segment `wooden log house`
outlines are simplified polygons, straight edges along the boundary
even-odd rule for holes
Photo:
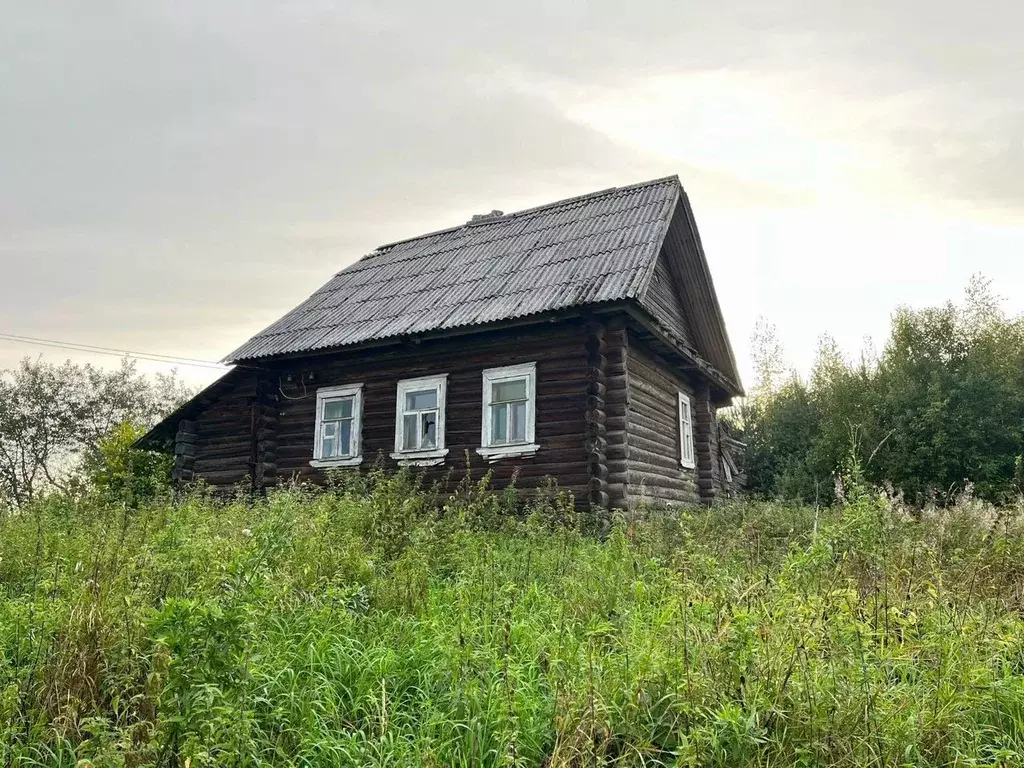
[[[642,501],[709,504],[731,489],[734,462],[725,452],[715,414],[743,390],[689,199],[675,176],[580,196],[512,214],[495,211],[460,226],[385,245],[340,272],[298,307],[244,344],[226,359],[237,366],[142,437],[140,446],[175,452],[175,479],[185,482],[199,478],[223,490],[245,481],[263,489],[293,478],[321,483],[329,470],[366,468],[382,457],[389,466],[412,465],[431,475],[493,472],[494,486],[535,487],[551,476],[583,506],[627,507]]]

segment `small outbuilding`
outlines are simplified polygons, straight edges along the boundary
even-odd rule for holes
[[[236,367],[147,433],[140,445],[175,452],[175,479],[185,482],[200,478],[220,489],[246,482],[263,489],[292,478],[320,482],[331,469],[369,467],[381,457],[389,466],[410,465],[432,475],[493,472],[494,486],[536,487],[549,476],[574,493],[580,506],[625,507],[640,501],[707,503],[731,491],[736,466],[719,434],[716,411],[743,393],[734,356],[690,204],[677,176],[597,192],[510,214],[493,211],[456,227],[384,245],[343,270],[292,311],[245,343],[226,359]]]

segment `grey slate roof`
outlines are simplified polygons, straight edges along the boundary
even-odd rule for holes
[[[340,272],[304,302],[225,358],[235,362],[328,349],[412,334],[444,331],[592,304],[638,298],[647,283],[681,189],[678,177],[673,176],[624,187],[609,189],[515,213],[490,218],[381,247]]]

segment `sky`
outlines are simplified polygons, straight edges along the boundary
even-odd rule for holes
[[[974,272],[986,276],[1010,313],[1024,312],[1024,5],[1017,0],[863,0],[726,0],[439,2],[211,0],[0,1],[0,333],[218,361],[374,246],[464,222],[474,213],[523,208],[600,189],[678,173],[690,197],[742,374],[752,384],[751,337],[759,317],[775,325],[791,364],[807,371],[822,333],[831,334],[852,357],[871,336],[880,347],[896,306],[923,307],[958,298]],[[0,341],[0,367],[10,367],[26,354],[115,365],[116,359]],[[214,369],[178,367],[197,386],[218,375]]]

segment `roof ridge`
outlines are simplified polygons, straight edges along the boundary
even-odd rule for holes
[[[354,273],[374,268],[374,264],[363,264],[364,260],[373,255],[384,255],[384,253],[378,250],[340,270],[335,276],[337,276],[345,272],[350,272]],[[436,256],[459,250],[459,246],[456,244],[450,247],[445,247],[440,250],[432,252],[430,256]],[[501,240],[511,240],[523,236],[522,233],[513,233],[503,237],[499,237],[488,242],[497,242]],[[591,233],[577,236],[564,241],[560,245],[570,242],[581,240],[595,235]],[[548,232],[563,225],[561,223],[536,230],[536,232],[541,233]],[[646,203],[633,205],[625,210],[632,211],[636,211],[652,203],[648,202]],[[625,224],[607,232],[621,231],[638,225],[637,224]],[[411,261],[422,257],[421,253],[413,253],[401,260],[406,261]],[[622,212],[607,212],[591,218],[599,218],[603,216],[613,216],[618,215]],[[403,241],[397,241],[394,245],[421,239],[431,236],[429,235],[422,236]],[[583,195],[579,198],[571,198],[570,200],[582,199]],[[451,230],[442,230],[442,232],[453,231]],[[362,265],[362,269],[356,269]],[[614,188],[620,190],[625,188]],[[461,229],[465,227],[458,227],[457,229]],[[532,211],[535,209],[528,209]]]
[[[671,181],[680,182],[678,173],[666,176],[622,186],[612,187],[559,200],[505,214],[499,217],[490,218],[471,223],[465,223],[418,235],[393,241],[376,247],[373,251],[362,257],[359,261],[381,254],[394,246],[434,236],[457,231],[470,227],[477,228],[506,221],[515,218],[549,209],[603,196],[616,192],[623,192],[666,183]]]
[[[657,239],[654,251],[650,256],[647,268],[633,288],[631,295],[639,300],[643,300],[650,286],[659,256],[661,250],[667,237],[673,215],[685,195],[685,191],[680,184],[670,199],[665,201],[660,222],[660,235]]]

